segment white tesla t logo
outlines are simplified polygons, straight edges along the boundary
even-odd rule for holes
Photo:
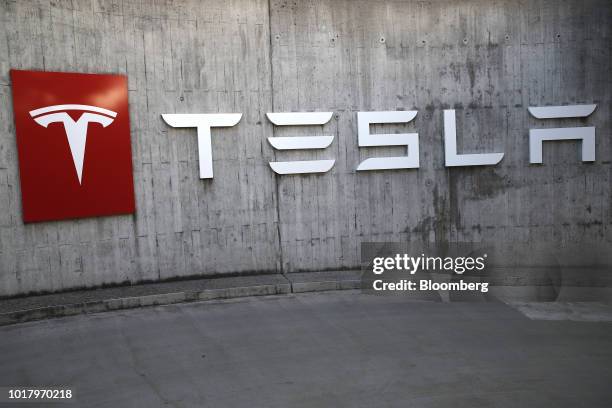
[[[47,128],[49,124],[57,122],[62,122],[65,130],[78,179],[80,184],[82,184],[82,174],[87,133],[89,123],[98,123],[105,127],[111,124],[118,113],[103,108],[87,105],[67,104],[49,106],[34,110],[29,112],[35,122],[44,127]],[[84,112],[76,122],[66,113],[70,110],[75,110]]]

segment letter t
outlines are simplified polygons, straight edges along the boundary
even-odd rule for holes
[[[169,126],[178,128],[191,127],[196,127],[197,129],[200,175],[200,179],[213,178],[212,154],[211,137],[211,127],[231,127],[237,124],[242,117],[242,113],[231,113],[229,114],[161,114],[162,118]]]

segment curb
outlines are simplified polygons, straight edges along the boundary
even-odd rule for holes
[[[221,289],[210,289],[201,291],[168,293],[121,298],[109,299],[98,301],[60,305],[16,311],[0,314],[0,326],[2,326],[31,321],[85,314],[105,312],[143,307],[202,301],[258,296],[285,294],[291,293],[289,283],[274,285],[262,285],[242,287],[236,287]]]
[[[118,297],[91,301],[78,302],[25,309],[0,313],[0,326],[4,326],[32,321],[78,315],[130,309],[144,307],[174,304],[178,303],[197,302],[214,300],[273,295],[284,295],[295,293],[359,289],[361,282],[352,276],[348,277],[340,276],[336,279],[317,280],[316,278],[305,281],[293,282],[291,275],[283,275],[285,283],[261,284],[189,291],[183,291],[135,296]]]

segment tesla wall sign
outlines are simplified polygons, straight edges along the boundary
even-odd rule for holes
[[[23,218],[25,222],[132,213],[135,207],[133,187],[127,85],[126,76],[11,70],[12,88],[22,195]]]
[[[127,77],[119,75],[38,72],[11,70],[23,207],[23,217],[25,222],[132,213],[135,207],[132,174],[127,87]],[[357,112],[357,143],[359,147],[405,146],[406,154],[393,157],[370,157],[358,164],[357,171],[419,168],[419,133],[389,134],[370,134],[370,124],[408,123],[418,115],[416,111]],[[197,132],[200,179],[213,178],[211,128],[236,126],[242,117],[241,113],[162,114],[163,120],[171,127],[195,128]],[[581,159],[585,162],[595,161],[595,127],[580,127],[529,129],[529,163],[542,163],[542,146],[544,141],[576,139],[581,141]],[[495,165],[503,159],[505,153],[458,153],[457,148],[456,115],[454,110],[445,110],[443,116],[445,165],[449,167]],[[333,112],[267,112],[268,119],[276,126],[324,125],[331,120]],[[334,135],[317,136],[269,137],[268,141],[275,150],[325,149],[333,143]],[[335,159],[319,160],[270,162],[271,169],[278,174],[326,173],[334,166]],[[538,119],[585,118],[594,112],[596,105],[529,107],[530,114]]]

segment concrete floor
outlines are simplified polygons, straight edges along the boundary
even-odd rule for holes
[[[227,301],[184,304],[72,317],[0,327],[0,386],[25,385],[63,385],[73,389],[77,400],[66,407],[389,407],[612,407],[612,323],[532,320],[505,304],[489,302],[452,303],[421,302],[399,297],[370,296],[348,291],[238,299]]]

